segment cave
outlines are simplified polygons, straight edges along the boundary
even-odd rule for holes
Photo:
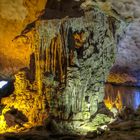
[[[10,1],[6,0],[1,0],[0,3],[0,64],[0,140],[79,140],[134,140],[140,140],[140,56],[140,43],[139,39],[140,33],[140,10],[139,12],[140,4],[139,0],[130,1],[126,0],[112,1],[114,0],[20,0]]]

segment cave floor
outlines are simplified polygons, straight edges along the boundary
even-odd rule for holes
[[[117,130],[105,132],[97,136],[93,131],[93,133],[91,132],[84,136],[80,135],[58,135],[54,133],[47,132],[46,130],[35,130],[27,132],[15,134],[16,133],[11,133],[1,134],[0,136],[0,140],[140,140],[140,129],[128,129],[130,130],[119,131],[121,130],[115,131]]]
[[[65,127],[65,133],[68,133],[66,134],[64,134],[64,129],[62,130],[55,125],[54,124],[56,123],[51,123],[51,121],[45,125],[43,126],[39,126],[33,127],[27,130],[27,129],[19,133],[9,133],[1,134],[0,136],[0,140],[140,140],[140,106],[135,112],[134,110],[127,107],[125,107],[122,111],[118,113],[118,114],[114,119],[113,121],[105,125],[105,124],[102,126],[103,127],[99,126],[96,131],[86,132],[88,133],[86,135],[82,135],[82,133],[77,134],[69,134],[71,132],[66,132],[67,129]],[[74,133],[72,130],[70,131]]]

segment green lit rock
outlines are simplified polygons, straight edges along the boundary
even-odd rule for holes
[[[76,113],[76,114],[73,118],[73,120],[79,120],[80,121],[81,120],[82,121],[91,119],[90,118],[90,112],[78,112],[80,113]]]
[[[36,31],[39,36],[35,38],[36,42],[39,40],[38,46],[40,51],[38,63],[40,68],[41,68],[40,73],[41,71],[40,84],[43,80],[42,87],[42,91],[47,95],[49,104],[49,110],[48,114],[57,122],[61,129],[70,130],[68,131],[84,132],[84,133],[92,129],[93,130],[97,129],[98,126],[108,123],[110,118],[108,116],[101,114],[97,114],[99,103],[103,102],[104,94],[104,82],[105,82],[111,67],[114,63],[116,51],[116,36],[118,35],[117,30],[121,22],[109,17],[97,8],[95,8],[91,11],[85,12],[85,15],[77,18],[54,19],[46,21],[45,20],[41,21],[36,27]],[[96,117],[90,123],[90,117],[96,115]],[[44,74],[48,73],[49,77]],[[113,28],[111,24],[115,24]]]
[[[106,126],[112,119],[106,115],[102,114],[97,114],[95,118],[91,121],[85,121],[82,123],[79,122],[76,124],[80,123],[79,124],[81,125],[79,126],[77,125],[77,128],[80,132],[80,133],[85,134],[90,131],[93,131],[99,129],[97,128],[102,128],[103,126],[103,129],[105,125]]]
[[[96,116],[92,121],[92,125],[95,126],[101,126],[106,124],[110,122],[111,120],[111,118],[106,115],[102,114],[97,114]]]

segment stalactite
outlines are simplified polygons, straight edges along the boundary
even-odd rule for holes
[[[64,64],[66,60],[63,60],[64,56],[64,50],[62,48],[61,36],[59,35],[56,36],[56,37],[52,39],[49,47],[45,48],[46,56],[45,55],[46,59],[46,63],[45,66],[46,68],[44,72],[47,73],[49,73],[53,75],[55,77],[59,72],[58,78],[61,83],[65,82],[64,81],[63,77],[64,77],[65,70],[64,70],[66,66],[64,66]]]

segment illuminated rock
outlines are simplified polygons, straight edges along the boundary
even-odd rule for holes
[[[19,111],[15,109],[11,109],[13,110],[7,111],[4,115],[4,116],[6,123],[9,127],[17,125],[21,125],[21,127],[24,123],[28,122],[28,118],[27,120],[26,116],[23,115],[22,112]]]
[[[40,125],[44,125],[47,119],[52,119],[55,130],[61,133],[66,132],[78,132],[85,133],[88,131],[95,130],[99,127],[105,125],[111,121],[110,116],[102,110],[99,111],[99,105],[103,102],[104,92],[104,83],[108,77],[108,78],[108,82],[123,83],[130,81],[136,83],[138,79],[127,73],[112,73],[108,76],[110,69],[114,63],[116,55],[116,48],[118,43],[119,51],[115,64],[128,66],[131,62],[135,62],[131,66],[136,70],[139,58],[139,34],[137,30],[139,26],[139,12],[138,8],[140,3],[136,0],[133,3],[129,1],[125,0],[118,2],[111,0],[104,1],[98,0],[94,1],[90,0],[80,1],[56,1],[58,0],[48,1],[47,5],[45,0],[40,1],[36,0],[25,1],[20,0],[16,2],[5,0],[0,0],[0,19],[1,23],[0,28],[0,75],[8,77],[14,74],[15,78],[14,86],[15,90],[9,97],[3,98],[1,100],[0,133],[9,132],[19,132]],[[111,87],[104,100],[106,106],[112,110],[114,107],[120,110],[126,105],[130,104],[129,100],[122,102],[124,95],[122,95],[121,90],[114,93],[112,98],[109,94],[109,92],[114,92]],[[139,92],[135,92],[134,96],[128,95],[133,100],[131,105],[136,109],[139,105]],[[13,108],[14,108],[23,114],[27,119],[26,121],[21,120],[10,113]],[[126,28],[126,24],[134,19],[134,23],[132,23]],[[126,35],[120,43],[120,35]],[[128,29],[127,32],[123,34],[123,29]],[[131,37],[130,45],[127,44],[130,37]],[[132,53],[129,52],[133,49]],[[130,57],[133,61],[128,58]],[[15,121],[17,118],[18,122]]]
[[[108,17],[99,10],[95,8],[93,11],[86,12],[84,16],[78,18],[74,18],[54,19],[47,21],[45,20],[36,22],[34,37],[34,46],[33,53],[35,57],[35,81],[34,81],[37,85],[37,90],[40,97],[44,94],[48,103],[47,105],[48,109],[48,113],[49,117],[53,118],[57,125],[63,130],[64,126],[68,128],[63,131],[75,130],[78,131],[78,126],[86,121],[88,121],[92,115],[94,115],[98,109],[98,104],[103,101],[104,91],[104,83],[108,75],[109,71],[112,66],[114,62],[116,50],[116,46],[114,45],[116,42],[117,29],[119,29],[119,23],[112,17]],[[84,133],[91,128],[89,123],[84,129]],[[61,119],[62,123],[61,125],[56,121]],[[93,21],[95,17],[96,21]],[[83,120],[80,123],[79,120]],[[116,26],[112,25],[115,24]]]
[[[1,103],[2,104],[6,105],[5,106],[2,111],[2,115],[0,115],[0,121],[4,121],[0,125],[1,134],[2,133],[6,131],[6,132],[10,132],[21,131],[23,127],[23,129],[31,128],[32,127],[41,124],[43,124],[43,122],[47,117],[47,111],[45,108],[47,101],[45,103],[45,95],[40,95],[36,88],[35,90],[35,84],[33,89],[31,85],[31,84],[27,78],[26,73],[27,75],[26,71],[19,71],[15,76],[15,84],[14,82],[15,89],[14,93],[9,96],[10,97],[2,98]],[[6,111],[11,111],[13,107],[23,113],[24,116],[28,119],[27,123],[21,125],[19,121],[19,123],[14,121],[16,119],[17,122],[16,116],[7,115],[5,115],[9,113]],[[13,127],[9,127],[11,126],[10,124],[14,125]],[[5,120],[4,118],[3,116],[5,116]],[[8,121],[7,123],[5,122]],[[13,117],[13,121],[12,119]],[[18,125],[18,129],[17,127]]]
[[[106,84],[105,89],[105,94],[104,101],[106,106],[111,110],[111,109],[116,108],[120,111],[125,107],[131,108],[135,110],[139,107],[140,103],[140,92],[139,88],[135,87],[135,88],[133,87],[114,86],[110,84]]]
[[[113,64],[115,59],[116,49],[116,45],[117,41],[115,37],[119,36],[121,31],[123,22],[115,20],[114,15],[110,16],[105,15],[101,10],[94,7],[85,10],[85,15],[81,15],[76,18],[69,18],[45,20],[40,19],[44,19],[46,15],[42,16],[38,21],[28,24],[21,34],[13,39],[13,49],[18,48],[13,52],[12,57],[17,57],[17,64],[22,67],[28,67],[19,71],[19,67],[16,66],[18,73],[15,76],[15,81],[14,85],[15,89],[14,93],[8,97],[1,100],[2,104],[7,105],[2,111],[0,119],[3,123],[1,127],[2,133],[7,127],[3,115],[13,107],[21,111],[28,119],[28,123],[24,124],[25,128],[30,128],[30,127],[42,124],[49,117],[63,122],[61,127],[58,121],[58,126],[63,129],[67,126],[68,130],[78,130],[78,126],[90,120],[97,112],[99,103],[103,102],[104,90],[104,83]],[[121,108],[120,95],[118,95],[115,104],[117,108]],[[91,123],[90,123],[84,127],[84,132],[89,131]],[[16,128],[10,128],[5,131],[20,131]],[[8,53],[0,56],[5,56],[11,52],[9,48]],[[109,98],[106,102],[111,107]],[[9,66],[6,62],[4,68]],[[98,115],[93,118],[98,120]],[[21,50],[20,55],[18,55],[20,47]],[[8,60],[9,62],[10,55],[9,54]],[[76,120],[75,124],[72,123]],[[78,121],[82,119],[82,122]]]
[[[48,1],[44,0],[30,0],[32,1],[25,0],[11,1],[5,0],[1,0],[0,3],[0,10],[1,8],[0,15],[0,62],[0,73],[8,77],[16,72],[21,68],[23,68],[29,65],[30,50],[29,45],[31,44],[27,44],[25,45],[26,40],[27,42],[27,38],[23,36],[19,41],[21,42],[16,42],[15,37],[19,36],[24,28],[26,27],[26,25],[36,20],[43,10],[44,10],[46,2]]]
[[[28,44],[26,38],[30,41],[29,45],[30,51],[29,60],[29,67],[21,70],[15,75],[15,81],[14,85],[15,89],[14,93],[8,97],[2,98],[1,103],[7,106],[2,111],[1,120],[5,123],[1,127],[2,133],[7,127],[6,123],[4,120],[3,115],[13,107],[21,112],[28,118],[28,122],[23,125],[26,129],[43,123],[47,117],[54,118],[53,121],[55,121],[59,128],[65,131],[87,132],[95,126],[91,127],[92,123],[85,125],[85,122],[90,120],[93,115],[97,112],[99,103],[103,102],[104,90],[104,83],[114,62],[116,50],[116,39],[117,31],[120,23],[113,18],[108,17],[96,8],[91,11],[85,13],[85,15],[78,18],[68,18],[46,21],[48,20],[37,21],[32,28],[28,32],[25,28],[22,35],[15,39],[20,46],[20,41],[24,41],[21,44]],[[5,131],[21,131],[22,127],[19,129],[11,127]],[[62,123],[61,125],[56,121],[61,119]],[[82,125],[84,124],[83,128],[78,129],[78,126]],[[114,23],[118,26],[113,26]]]

